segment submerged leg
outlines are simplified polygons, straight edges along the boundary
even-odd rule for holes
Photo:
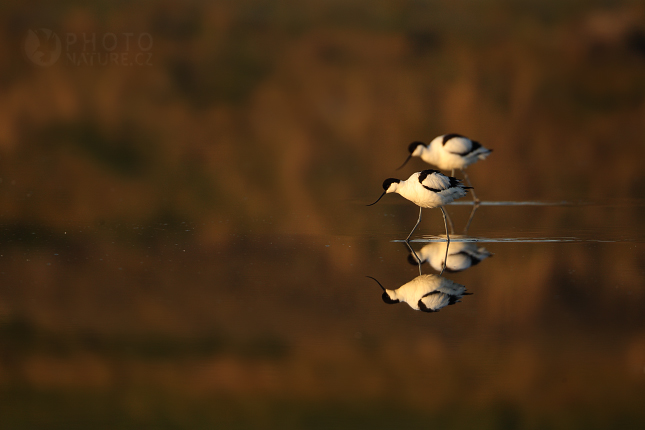
[[[462,173],[463,174],[468,186],[470,187],[472,187],[472,185],[467,174],[464,169],[461,169]],[[474,188],[471,188],[471,192],[473,197],[473,201],[476,203],[479,203],[480,201],[476,196],[476,194],[474,190]]]
[[[480,205],[480,203],[479,202],[475,202],[475,203],[472,210],[468,220],[464,229],[464,234],[467,234],[468,230],[473,219],[476,211]]]
[[[419,216],[418,220],[411,232],[409,234],[405,241],[408,242],[412,234],[415,230],[420,222],[422,214],[422,209],[420,206]]]
[[[446,213],[443,207],[444,206],[440,206],[441,211],[442,211],[446,233],[447,240],[445,256],[443,266],[440,274],[441,276],[446,268],[447,264],[448,251],[450,242],[450,237],[448,233],[448,230],[446,220]]]

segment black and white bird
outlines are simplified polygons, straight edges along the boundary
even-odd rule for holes
[[[456,242],[452,241],[450,247],[450,251],[446,257],[446,251],[447,243],[443,242],[439,242],[429,243],[419,250],[409,254],[408,261],[412,264],[421,264],[428,262],[433,269],[437,271],[441,271],[445,265],[446,272],[459,272],[478,264],[483,260],[494,255],[483,247],[479,247],[477,243],[473,242]]]
[[[437,312],[444,307],[458,303],[463,296],[473,294],[467,292],[465,287],[452,281],[437,275],[428,274],[418,276],[409,282],[398,288],[393,290],[387,289],[382,286],[379,281],[372,277],[367,276],[376,281],[383,291],[382,298],[385,303],[392,304],[403,302],[407,303],[412,309],[427,312]]]
[[[484,147],[478,142],[458,134],[452,133],[439,136],[435,138],[428,144],[417,141],[411,143],[408,147],[410,154],[402,165],[397,170],[401,168],[413,157],[419,157],[426,162],[435,166],[442,170],[451,170],[453,176],[455,168],[461,170],[468,185],[472,185],[464,169],[479,160],[483,160],[493,151]],[[473,197],[476,202],[478,201],[473,191]]]
[[[439,207],[443,215],[447,241],[449,244],[450,238],[446,221],[446,213],[442,206],[466,195],[468,189],[473,188],[462,185],[460,180],[453,177],[448,177],[436,170],[425,170],[423,171],[414,173],[406,180],[401,180],[393,178],[386,179],[383,183],[384,193],[373,203],[366,206],[375,205],[386,193],[397,193],[419,206],[420,210],[418,220],[414,227],[406,239],[407,242],[417,227],[421,219],[423,208],[434,208]]]

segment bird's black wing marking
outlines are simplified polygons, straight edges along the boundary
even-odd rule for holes
[[[421,299],[420,299],[418,303],[418,306],[421,311],[430,313],[437,312],[438,312],[438,310],[434,310],[430,308],[429,308],[423,303]]]
[[[473,187],[467,187],[461,184],[461,181],[453,177],[447,177],[442,174],[438,170],[428,169],[420,172],[418,177],[419,181],[424,188],[430,191],[438,193],[445,190],[450,188],[459,187],[463,189],[469,189]],[[449,186],[445,188],[437,189],[439,188],[432,188],[427,186],[422,182],[430,175],[436,173],[444,177],[449,179]],[[442,183],[441,186],[445,186]]]
[[[482,261],[483,260],[473,255],[463,251],[459,252],[454,254],[449,254],[452,256],[456,256],[461,255],[465,257],[469,260],[469,267],[476,265]]]
[[[453,305],[458,302],[461,297],[459,296],[452,295],[448,295],[449,301],[448,305]]]
[[[482,260],[482,259],[477,257],[477,256],[466,253],[463,254],[467,255],[470,259],[471,266],[472,266],[479,264]]]
[[[424,298],[431,295],[441,294],[441,291],[437,290],[433,290],[433,291],[427,293],[422,296],[421,298]]]
[[[471,139],[472,144],[471,148],[469,151],[459,154],[464,156],[470,154],[474,152],[478,149],[482,147],[482,146],[479,142],[472,140]]]
[[[442,145],[444,145],[451,139],[457,137],[465,137],[461,135],[455,133],[451,133],[443,136],[442,143]]]
[[[441,173],[437,170],[431,169],[428,169],[421,171],[418,178],[420,183],[424,183],[423,182],[427,177],[429,175],[436,173]]]
[[[449,183],[449,187],[447,188],[453,188],[458,187],[464,189],[471,189],[474,187],[465,186],[460,182],[462,181],[458,179],[453,177],[449,177],[450,182]],[[439,191],[431,190],[437,192]]]
[[[458,155],[465,156],[473,152],[482,147],[482,145],[477,141],[469,139],[464,136],[455,133],[451,133],[443,136],[443,143],[442,141],[443,147],[450,140],[454,138],[462,138],[470,140],[471,144],[471,149],[461,152],[449,151],[448,152]]]
[[[465,190],[469,189],[473,189],[475,187],[467,186],[463,185],[460,180],[453,177],[450,177],[450,188],[457,187],[461,188]]]
[[[459,155],[465,156],[472,153],[478,149],[482,147],[482,146],[479,142],[470,140],[472,141],[471,149],[469,150],[464,152],[460,152],[448,151],[448,152]]]
[[[450,187],[456,187],[460,185],[461,183],[462,182],[458,179],[453,177],[449,177],[450,183]]]

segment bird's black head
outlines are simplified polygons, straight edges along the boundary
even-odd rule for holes
[[[392,183],[400,183],[400,179],[392,178],[387,178],[383,183],[383,188],[386,192]]]
[[[387,193],[390,186],[394,183],[400,183],[400,180],[395,178],[389,178],[384,181],[383,184],[384,191],[378,199],[373,203],[366,205],[367,206],[371,206],[375,204]]]
[[[419,141],[415,141],[411,143],[410,143],[408,147],[408,151],[409,151],[411,155],[417,147],[420,146],[425,146],[425,143]]]
[[[387,304],[394,304],[399,303],[399,299],[391,299],[386,290],[377,279],[370,276],[366,276],[372,279],[377,282],[377,283],[383,291],[382,298],[383,301]]]
[[[390,297],[386,291],[384,291],[382,295],[382,300],[387,304],[395,304],[401,302],[397,299],[394,299],[390,298]]]

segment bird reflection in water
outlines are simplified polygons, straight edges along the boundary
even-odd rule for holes
[[[438,275],[430,274],[420,275],[409,282],[394,290],[384,288],[380,282],[371,276],[367,276],[376,281],[383,291],[382,298],[385,303],[390,304],[405,302],[414,310],[420,310],[424,312],[437,312],[444,307],[450,305],[460,302],[463,296],[473,294],[467,292],[464,286],[442,277]]]
[[[443,242],[434,242],[426,245],[418,251],[411,250],[408,259],[409,263],[416,265],[428,262],[433,269],[440,272],[444,267],[444,261],[446,262],[445,267],[445,272],[460,272],[478,264],[485,259],[494,255],[474,242],[456,241],[450,243],[449,252],[445,261],[447,243]],[[457,240],[465,238],[465,236],[457,236]]]

